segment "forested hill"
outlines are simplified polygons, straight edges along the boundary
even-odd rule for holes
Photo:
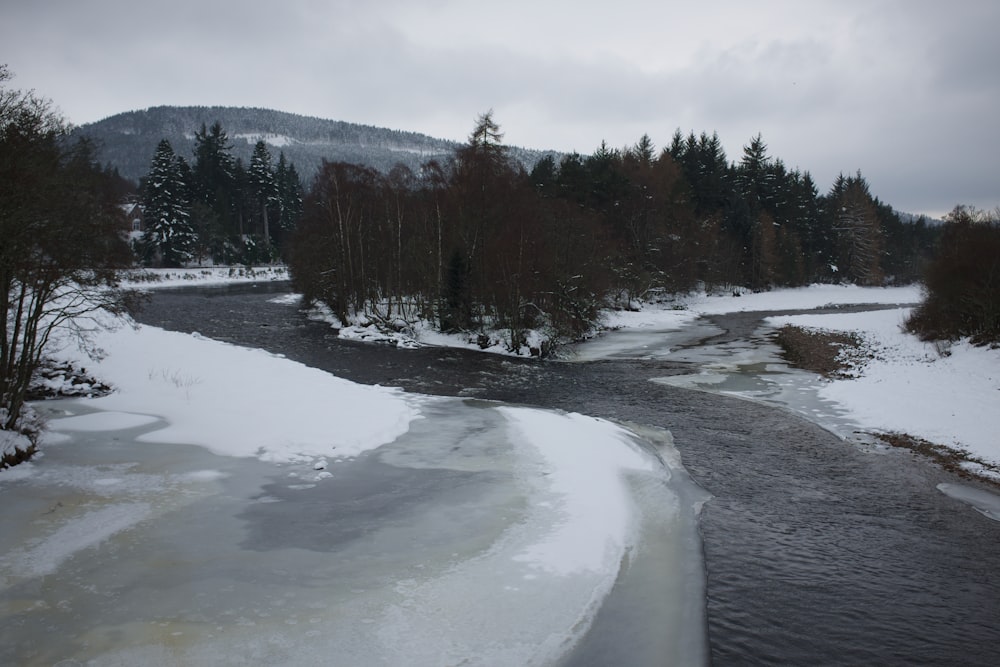
[[[75,133],[95,140],[99,161],[117,168],[122,176],[134,181],[147,174],[158,143],[167,138],[177,155],[190,159],[195,145],[195,132],[219,122],[231,140],[233,156],[248,164],[256,141],[263,139],[275,155],[282,152],[308,184],[324,159],[370,166],[386,174],[398,162],[415,169],[429,160],[450,158],[457,147],[456,143],[419,134],[339,121],[308,117],[269,109],[226,107],[189,107],[162,106],[140,111],[125,112],[78,128]],[[511,154],[529,170],[547,153],[514,148]]]

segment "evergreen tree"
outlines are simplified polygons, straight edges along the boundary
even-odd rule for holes
[[[771,160],[767,154],[767,146],[762,139],[762,135],[758,134],[748,145],[744,146],[744,152],[736,174],[736,181],[739,192],[747,204],[751,213],[756,215],[763,209],[767,199],[767,186],[770,181],[769,174],[771,167]]]
[[[278,228],[283,231],[291,231],[295,228],[303,212],[303,188],[294,164],[288,163],[283,152],[280,154],[274,177],[277,194],[278,217],[277,222]]]
[[[534,165],[530,175],[531,182],[542,196],[553,196],[555,193],[558,175],[555,160],[552,155],[547,155]]]
[[[648,166],[652,165],[656,156],[655,153],[655,147],[651,139],[648,134],[644,134],[633,148],[629,151],[632,156],[642,164]]]
[[[197,240],[190,218],[190,204],[182,168],[182,158],[176,156],[169,142],[165,138],[159,144],[153,158],[145,187],[145,217],[147,226],[142,243],[147,259],[157,259],[167,266],[181,266],[192,260]]]
[[[265,142],[261,140],[256,143],[250,160],[250,164],[247,176],[259,217],[261,235],[265,243],[270,243],[271,234],[270,230],[269,209],[277,208],[278,200],[278,190],[274,172],[272,170],[270,153]]]
[[[868,184],[859,171],[855,177],[845,178],[841,175],[835,184],[833,201],[835,205],[834,225],[838,235],[840,250],[840,269],[847,279],[861,285],[879,285],[882,280],[882,271],[880,261],[882,242],[882,234],[877,215],[875,203],[870,193]]]
[[[231,154],[232,147],[226,134],[220,123],[215,122],[209,130],[204,124],[195,135],[195,158],[192,176],[192,197],[210,209],[226,234],[231,237],[242,235],[245,231],[237,214],[236,171],[236,163]]]

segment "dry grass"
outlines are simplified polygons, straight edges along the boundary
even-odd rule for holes
[[[967,452],[950,448],[905,433],[892,432],[888,433],[874,433],[873,435],[890,446],[911,450],[929,459],[944,469],[966,479],[972,479],[988,483],[995,486],[1000,486],[1000,482],[990,477],[971,473],[967,468],[966,464],[971,463],[976,464],[987,470],[996,471],[996,468],[972,456]]]
[[[776,342],[783,349],[785,359],[792,365],[829,377],[843,377],[861,361],[870,356],[865,349],[862,339],[854,333],[832,332],[787,325],[776,332]]]

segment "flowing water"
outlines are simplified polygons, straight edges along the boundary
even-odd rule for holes
[[[704,587],[709,657],[715,665],[775,664],[780,665],[995,665],[1000,628],[1000,524],[941,491],[970,485],[906,452],[854,443],[783,407],[689,387],[714,381],[716,388],[770,392],[759,376],[778,371],[769,361],[747,372],[732,373],[732,353],[753,355],[746,332],[714,341],[714,350],[698,349],[700,339],[747,326],[721,318],[703,323],[669,354],[634,355],[575,363],[526,361],[448,349],[403,350],[339,340],[328,326],[307,320],[294,305],[271,302],[278,285],[251,288],[157,292],[140,319],[152,324],[270,350],[352,380],[394,386],[426,394],[472,397],[579,412],[633,425],[637,431],[671,432],[688,474],[711,496],[702,511],[699,523],[705,562]],[[616,663],[617,636],[627,640],[630,628],[662,624],[665,618],[656,611],[659,593],[629,590],[630,582],[619,582],[567,664],[600,665]],[[660,565],[647,558],[633,582],[651,581]],[[670,662],[649,642],[647,658]],[[266,506],[259,520],[278,527],[284,519],[266,516]]]

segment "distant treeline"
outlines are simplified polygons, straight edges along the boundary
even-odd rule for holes
[[[624,305],[662,293],[741,286],[759,289],[827,281],[877,285],[917,281],[938,232],[923,219],[906,222],[873,195],[861,173],[841,177],[822,195],[808,172],[787,169],[781,160],[769,156],[761,135],[750,140],[738,162],[729,163],[717,135],[675,133],[669,146],[659,152],[647,135],[623,150],[603,145],[590,156],[545,157],[529,173],[509,154],[490,112],[480,117],[467,143],[458,148],[450,162],[431,161],[414,170],[400,165],[387,173],[345,162],[324,163],[307,193],[301,218],[287,253],[295,285],[310,299],[324,302],[345,322],[357,314],[397,327],[419,318],[435,321],[443,330],[476,332],[488,328],[505,329],[511,349],[523,347],[528,330],[543,329],[555,338],[576,337],[592,329],[599,310],[610,302]]]

